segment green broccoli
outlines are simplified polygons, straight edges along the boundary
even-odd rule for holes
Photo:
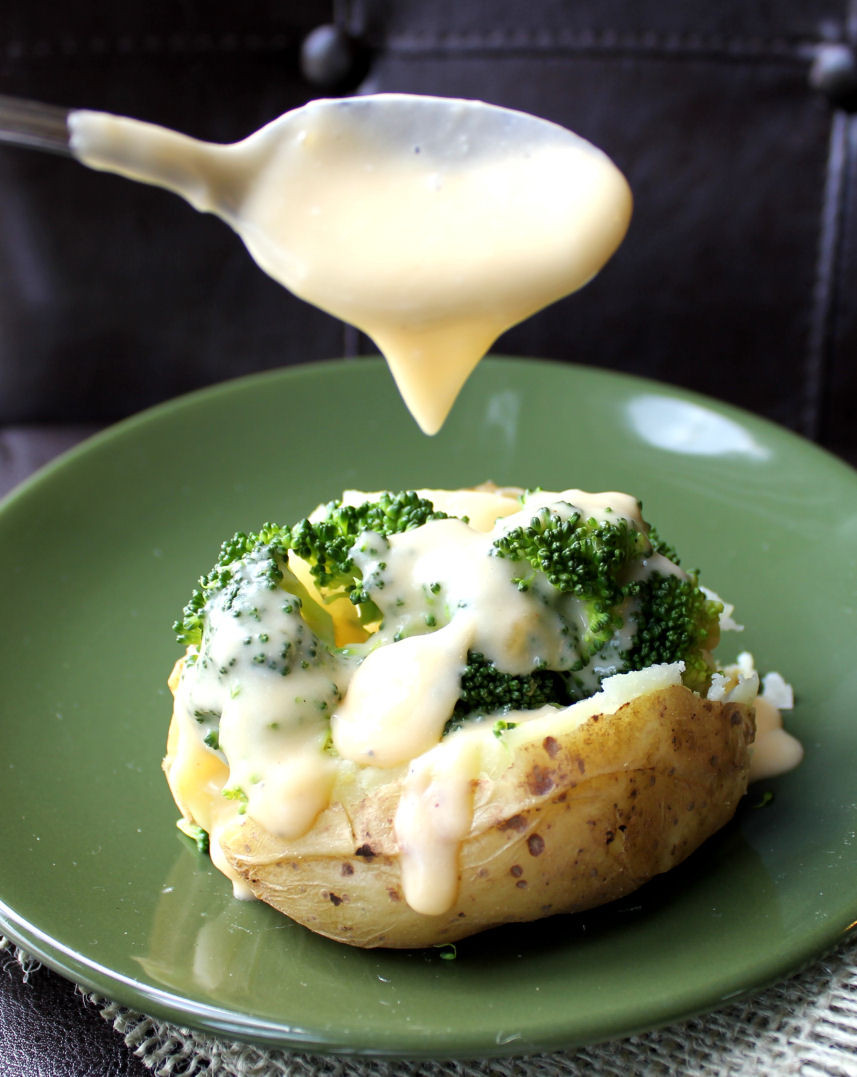
[[[346,505],[337,500],[326,505],[324,518],[314,521],[305,518],[291,529],[290,544],[296,555],[309,564],[314,581],[331,598],[346,596],[359,608],[361,622],[365,624],[381,620],[380,610],[369,596],[367,584],[352,557],[355,546],[364,535],[385,545],[387,536],[417,528],[430,520],[446,518],[446,514],[435,510],[431,502],[410,491],[396,493],[384,492],[375,500],[356,505]]]
[[[470,651],[467,656],[467,664],[461,676],[460,688],[461,694],[445,729],[446,733],[458,728],[468,719],[520,710],[534,710],[546,705],[567,706],[576,698],[570,692],[566,674],[538,667],[529,674],[518,675],[501,672],[483,653]]]
[[[696,574],[690,574],[688,579],[673,575],[654,574],[632,586],[636,603],[633,616],[636,626],[633,642],[625,656],[628,669],[637,670],[658,663],[685,661],[684,684],[696,691],[706,691],[710,682],[712,667],[709,654],[719,639],[719,616],[723,608],[722,603],[709,597],[699,588]]]
[[[512,528],[494,542],[493,555],[521,563],[522,571],[512,578],[520,589],[535,589],[548,605],[560,612],[580,658],[568,672],[578,698],[594,693],[605,675],[641,669],[656,663],[685,661],[684,683],[695,690],[707,689],[713,667],[709,652],[718,640],[721,605],[700,589],[696,575],[679,572],[675,551],[645,524],[641,530],[625,517],[587,518],[573,506],[540,508],[526,525]],[[647,560],[656,556],[673,562],[669,565],[647,567]]]
[[[566,518],[555,510],[544,507],[535,514],[528,525],[514,528],[495,541],[493,551],[496,556],[524,562],[528,567],[524,575],[515,577],[515,582],[522,591],[546,582],[551,591],[573,596],[582,604],[585,617],[585,628],[576,641],[581,668],[610,641],[615,631],[621,628],[624,621],[623,603],[626,596],[625,577],[629,566],[652,551],[652,546],[644,533],[637,530],[622,516],[608,522],[585,518],[576,509]]]
[[[237,615],[252,613],[252,597],[260,587],[290,594],[309,627],[325,642],[332,645],[333,635],[328,614],[287,565],[291,551],[308,564],[316,584],[324,589],[326,602],[345,595],[359,608],[362,623],[380,620],[380,612],[370,597],[351,552],[363,537],[385,544],[387,535],[412,529],[432,519],[446,518],[446,514],[435,510],[432,503],[410,491],[381,494],[376,500],[353,506],[335,500],[326,505],[323,516],[317,520],[303,519],[291,527],[267,523],[257,532],[239,532],[222,544],[216,563],[209,573],[202,577],[174,627],[179,643],[198,646],[202,639],[204,624],[214,602]]]
[[[239,572],[239,565],[253,566],[252,573],[255,580],[273,590],[283,582],[286,575],[285,568],[288,555],[290,530],[268,522],[256,533],[238,532],[230,539],[223,542],[214,567],[200,579],[183,611],[182,616],[173,626],[178,642],[187,645],[195,645],[201,642],[208,604],[218,595],[226,608],[239,604],[242,591],[246,590],[247,577]]]
[[[557,625],[537,646],[530,639],[532,669],[510,673],[480,647],[470,647],[460,678],[460,694],[446,727],[447,733],[466,722],[547,705],[566,706],[597,691],[605,677],[659,663],[685,662],[684,682],[696,691],[704,691],[710,682],[722,606],[699,587],[696,574],[681,571],[674,551],[645,522],[606,508],[595,517],[559,499],[535,510],[527,523],[510,525],[485,536],[485,555],[507,561],[509,586],[525,593],[537,623]],[[326,712],[340,699],[353,669],[379,643],[391,643],[413,632],[432,632],[444,626],[471,598],[447,592],[445,580],[434,580],[404,593],[381,591],[396,580],[397,563],[407,566],[407,556],[388,538],[449,516],[412,491],[385,493],[356,506],[333,500],[320,512],[291,526],[265,524],[258,532],[238,533],[223,544],[214,567],[199,582],[175,627],[179,641],[189,646],[189,659],[213,670],[240,692],[240,677],[230,667],[247,661],[285,676],[293,670],[326,667],[329,673],[320,708]],[[360,637],[350,645],[337,647],[327,603],[344,598],[356,608]],[[221,623],[232,625],[227,639],[246,644],[238,657],[212,642]],[[214,721],[198,717],[215,748]],[[553,638],[560,641],[548,659],[537,655]],[[304,563],[299,579],[292,556]],[[315,587],[305,584],[307,565]],[[458,539],[453,537],[449,550],[454,557]]]
[[[210,850],[210,840],[208,832],[203,828],[197,824],[186,818],[182,817],[177,822],[177,828],[194,842],[198,851],[202,854],[208,854]]]

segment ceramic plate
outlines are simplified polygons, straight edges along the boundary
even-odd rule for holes
[[[242,380],[180,399],[111,429],[55,463],[6,500],[0,510],[0,561],[3,565],[0,746],[0,930],[67,977],[133,1008],[232,1037],[316,1051],[408,1056],[463,1057],[543,1051],[637,1031],[711,1008],[783,976],[845,936],[857,916],[857,724],[854,713],[857,696],[857,476],[843,464],[787,432],[735,410],[661,385],[583,368],[520,359],[482,363],[438,437],[426,439],[409,419],[381,362],[360,360],[308,366]],[[170,629],[197,578],[213,561],[221,539],[274,518],[288,522],[347,487],[459,486],[486,480],[528,486],[630,489],[643,499],[645,511],[709,585],[735,602],[746,631],[724,643],[724,658],[750,648],[763,669],[777,668],[796,685],[798,702],[789,724],[805,743],[807,757],[798,772],[751,789],[735,821],[680,868],[622,902],[593,913],[494,931],[459,944],[453,961],[443,952],[360,952],[314,936],[261,905],[233,901],[228,884],[175,828],[175,811],[159,769],[171,709],[165,679],[179,651]]]

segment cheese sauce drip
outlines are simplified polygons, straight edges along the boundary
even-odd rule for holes
[[[219,215],[237,232],[261,268],[296,295],[368,333],[386,357],[401,394],[421,428],[430,435],[438,430],[472,369],[503,331],[586,284],[604,265],[624,237],[631,214],[631,195],[623,175],[601,151],[559,126],[465,101],[448,101],[446,123],[435,132],[422,119],[432,100],[402,94],[311,103],[278,119],[240,143],[227,146],[204,143],[150,124],[96,112],[74,111],[69,120],[72,150],[85,165],[174,190],[198,209]],[[486,135],[485,115],[494,123]]]
[[[285,841],[305,835],[335,796],[340,768],[370,771],[381,782],[398,782],[401,791],[393,822],[406,901],[419,913],[436,916],[454,904],[458,883],[458,851],[472,824],[473,794],[484,761],[499,749],[491,718],[448,732],[470,651],[482,653],[504,672],[523,675],[538,668],[575,669],[576,642],[557,613],[537,588],[519,589],[514,580],[515,562],[491,554],[494,541],[545,508],[564,519],[579,511],[585,519],[625,521],[637,530],[644,528],[638,500],[620,493],[590,494],[573,490],[530,494],[524,501],[501,492],[424,491],[439,509],[466,513],[470,519],[436,519],[383,540],[366,532],[351,553],[383,618],[367,639],[330,650],[311,632],[294,597],[268,580],[252,563],[236,569],[233,588],[207,606],[207,626],[197,653],[191,653],[174,688],[176,707],[166,769],[180,810],[210,832],[213,861],[231,875],[218,846],[222,831],[248,816]],[[602,710],[610,714],[635,694],[681,681],[681,663],[611,676],[609,669],[594,669],[596,694],[564,708],[548,706],[502,714],[512,728],[541,720],[568,726]],[[770,681],[759,705],[760,728],[768,730],[754,756],[754,774],[766,775],[795,764],[796,742],[782,730],[777,708],[789,704],[782,679]],[[759,681],[748,655],[734,666],[715,675],[710,698],[754,703]],[[650,572],[685,575],[661,554],[652,554],[635,571],[640,579]],[[627,649],[633,629],[617,629],[616,649]],[[354,493],[343,498],[353,504],[373,496]]]
[[[472,821],[473,789],[478,772],[479,748],[477,739],[465,735],[452,738],[415,759],[410,765],[394,820],[394,829],[399,847],[403,890],[410,907],[425,915],[441,915],[456,902],[458,881],[458,847],[470,830]]]

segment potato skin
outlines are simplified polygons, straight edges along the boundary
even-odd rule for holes
[[[754,734],[753,708],[740,704],[711,702],[676,684],[631,700],[612,714],[598,714],[558,737],[542,734],[517,744],[503,767],[483,774],[475,781],[473,824],[459,851],[459,889],[455,906],[440,916],[424,916],[412,910],[404,900],[393,820],[402,785],[401,777],[368,793],[355,786],[353,797],[346,790],[319,818],[311,833],[289,844],[274,838],[249,817],[221,833],[220,844],[227,861],[258,897],[317,933],[359,947],[420,947],[449,942],[497,925],[580,911],[617,899],[679,863],[731,818],[747,787],[750,748]]]

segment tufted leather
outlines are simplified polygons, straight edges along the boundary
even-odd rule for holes
[[[472,0],[354,0],[336,6],[340,28],[371,62],[362,88],[483,97],[553,118],[601,144],[626,171],[636,195],[635,217],[626,243],[601,276],[583,291],[507,334],[498,347],[509,352],[583,362],[658,377],[738,403],[815,438],[857,461],[857,303],[857,199],[857,129],[846,0],[691,5],[675,0],[494,0],[489,6]],[[194,213],[172,196],[25,151],[0,148],[0,425],[34,424],[24,445],[19,432],[5,431],[8,482],[42,459],[73,424],[103,423],[190,388],[254,370],[368,349],[368,342],[283,292],[256,269],[226,227]],[[132,114],[215,140],[234,140],[318,92],[300,74],[300,52],[308,31],[333,21],[333,5],[320,0],[174,4],[6,0],[0,39],[0,92]],[[0,954],[0,1073],[17,1077],[139,1074],[142,1070],[109,1027],[58,977],[43,969],[25,986],[7,954]]]
[[[29,974],[26,981],[10,950],[0,952],[0,1074],[4,1077],[129,1077],[142,1077],[149,1072],[125,1046],[119,1035],[99,1015],[95,1007],[85,1001],[69,982],[43,967]]]

